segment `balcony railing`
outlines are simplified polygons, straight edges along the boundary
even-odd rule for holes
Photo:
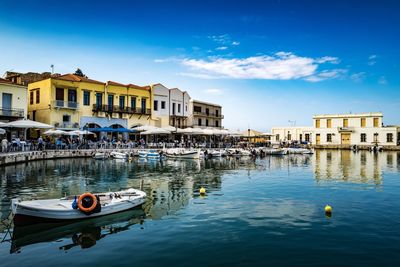
[[[79,107],[78,103],[76,102],[70,101],[56,100],[54,101],[53,102],[53,106],[57,108],[61,108],[74,109],[78,109]]]
[[[104,105],[100,105],[94,104],[92,110],[94,112],[99,112],[118,113],[137,114],[151,115],[151,109],[138,108],[124,107],[113,105],[115,106]]]
[[[24,117],[24,109],[10,108],[0,108],[0,116],[13,117]]]
[[[224,117],[224,115],[215,113],[200,112],[194,111],[193,114],[196,115],[209,117],[213,117],[223,119]]]

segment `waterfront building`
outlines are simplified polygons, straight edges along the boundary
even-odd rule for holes
[[[183,128],[188,127],[188,118],[192,115],[192,111],[189,109],[190,103],[190,97],[188,93],[177,88],[171,88],[170,91],[170,108],[169,106],[170,118],[169,125],[174,127]]]
[[[289,127],[273,127],[271,130],[272,136],[273,134],[272,140],[276,142],[295,142],[304,143],[302,142],[312,143],[312,139],[313,127],[300,127],[293,126]]]
[[[27,86],[19,85],[8,80],[0,78],[0,122],[7,122],[16,120],[26,118],[27,112]]]
[[[68,74],[54,77],[32,83],[28,85],[29,97],[29,106],[28,110],[30,119],[53,125],[55,128],[68,129],[99,128],[107,127],[118,128],[130,128],[137,125],[152,124],[151,115],[151,88],[148,86],[139,86],[132,84],[126,85],[110,81],[106,83],[79,76],[72,74]]]
[[[61,75],[59,74],[53,74],[49,72],[38,73],[34,72],[21,73],[19,72],[7,71],[4,75],[4,79],[8,80],[16,84],[23,85],[27,86],[30,83],[36,82],[42,80],[47,79],[51,77],[56,77]]]
[[[345,114],[331,114],[317,115],[313,116],[314,131],[313,134],[313,144],[327,146],[349,146],[353,145],[364,146],[380,145],[387,146],[394,146],[398,144],[399,138],[400,127],[396,126],[384,126],[383,121],[383,115],[380,111],[373,113]]]
[[[190,100],[190,109],[192,113],[189,120],[189,125],[194,127],[205,128],[222,128],[222,121],[224,117],[222,114],[222,107],[219,105],[211,103],[195,100]]]
[[[154,120],[155,126],[160,127],[165,127],[169,125],[170,117],[169,119],[170,111],[170,89],[159,83],[157,84],[150,85],[151,89],[152,97],[153,101],[152,118]]]

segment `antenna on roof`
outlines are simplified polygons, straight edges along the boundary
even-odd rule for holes
[[[54,74],[54,64],[52,64],[50,65],[51,69],[51,74]]]

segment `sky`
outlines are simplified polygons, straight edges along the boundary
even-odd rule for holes
[[[78,67],[92,79],[142,85],[161,83],[170,88],[176,87],[188,91],[192,98],[220,104],[225,118],[222,126],[233,130],[251,128],[266,132],[275,126],[312,126],[312,115],[369,112],[383,112],[385,125],[400,124],[400,1],[300,1],[256,1],[252,0],[242,1],[203,0],[199,1],[83,1],[56,1],[0,0],[0,75],[10,70],[21,72],[38,72],[51,71],[50,65],[54,65],[54,71],[62,74],[74,72]]]

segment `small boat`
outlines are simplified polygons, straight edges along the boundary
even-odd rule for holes
[[[103,152],[96,152],[93,156],[93,158],[97,160],[101,160],[108,159],[108,157],[109,157],[107,153]]]
[[[264,152],[266,155],[285,155],[289,152],[288,151],[284,149],[279,149],[271,148],[269,149],[265,149]]]
[[[222,156],[222,155],[221,151],[215,150],[210,150],[212,151],[208,151],[208,155],[212,158],[217,158]]]
[[[11,205],[11,209],[14,216],[14,224],[19,225],[30,224],[40,222],[46,222],[67,221],[80,220],[107,215],[131,209],[142,204],[146,201],[146,193],[142,191],[131,188],[123,191],[100,193],[96,194],[86,193],[79,196],[60,198],[62,199],[53,199],[22,201],[19,199],[13,199]]]
[[[199,159],[200,157],[200,151],[198,150],[194,150],[176,149],[168,149],[167,151],[166,149],[165,155],[170,158],[190,159]]]
[[[313,154],[313,151],[311,149],[303,148],[288,148],[286,149],[288,154]]]
[[[110,156],[115,159],[120,159],[127,160],[128,158],[128,154],[126,153],[113,151],[113,152],[110,153]]]
[[[139,157],[143,158],[154,159],[159,159],[161,158],[161,154],[156,150],[155,149],[151,149],[149,150],[140,150],[139,153]]]

